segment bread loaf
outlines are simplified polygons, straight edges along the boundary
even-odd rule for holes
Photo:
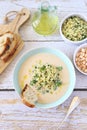
[[[11,41],[9,37],[7,35],[7,37],[4,35],[0,37],[0,56],[2,56],[5,52],[8,48],[9,50],[9,48]]]
[[[8,47],[7,51],[6,49],[3,55],[2,57],[1,55],[1,59],[5,62],[7,62],[10,58],[15,52],[17,48],[18,43],[17,38],[17,37],[14,33],[13,38],[9,37],[6,37],[9,39],[10,43],[8,46]],[[9,35],[10,35],[10,34],[9,33]],[[11,33],[11,35],[12,35],[12,34]],[[7,34],[7,36],[8,36],[8,35]]]
[[[18,34],[14,34],[9,32],[10,33],[7,33],[0,37],[0,75],[11,62],[21,50],[23,48],[24,44],[24,43],[21,38]],[[3,45],[3,49],[2,47]]]

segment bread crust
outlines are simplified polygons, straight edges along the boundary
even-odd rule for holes
[[[31,104],[22,98],[22,102],[29,107],[34,108],[36,106],[32,104]]]
[[[34,108],[35,106],[35,105],[30,103],[25,100],[24,93],[27,89],[29,86],[26,84],[21,93],[21,96],[23,103],[29,107]]]
[[[0,53],[0,57],[4,54],[6,50],[8,50],[9,47],[11,43],[10,39],[7,37],[5,43],[1,45],[3,46],[0,46],[1,49],[2,47],[2,51]]]
[[[14,34],[17,36],[17,47],[15,53],[11,56],[10,57],[7,62],[4,62],[0,57],[0,75],[5,69],[12,61],[22,49],[24,45],[24,43],[21,38],[18,34]]]
[[[11,44],[10,44],[8,49],[4,51],[6,52],[2,55],[4,56],[1,56],[1,61],[2,59],[5,63],[6,62],[10,59],[13,54],[14,56],[14,54],[16,50],[18,45],[17,37],[14,33],[13,40],[12,42],[10,41]]]

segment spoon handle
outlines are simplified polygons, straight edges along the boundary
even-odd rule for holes
[[[59,125],[57,130],[60,128],[61,128],[61,127],[64,122],[68,117],[75,108],[79,105],[80,101],[79,97],[74,97],[71,103],[67,113],[65,117]]]

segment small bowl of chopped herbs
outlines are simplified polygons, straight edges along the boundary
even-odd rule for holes
[[[83,15],[79,14],[72,14],[67,16],[66,15],[66,19],[65,17],[61,23],[60,28],[60,33],[65,42],[74,43],[72,44],[79,45],[87,41],[87,17]]]

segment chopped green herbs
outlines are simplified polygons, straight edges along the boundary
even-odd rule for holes
[[[62,33],[63,31],[64,36],[70,40],[75,41],[80,41],[86,38],[87,38],[87,22],[81,18],[77,16],[73,16],[71,17],[70,17],[64,21],[62,28]]]
[[[62,84],[62,81],[60,77],[62,69],[63,69],[62,66],[57,66],[57,67],[53,65],[48,64],[42,65],[43,64],[38,64],[37,66],[35,65],[32,71],[32,80],[30,81],[30,85],[36,89],[40,92],[44,94],[47,93],[53,93],[53,91],[58,89],[58,86],[59,88]]]
[[[63,68],[64,67],[60,66],[56,68],[59,70],[60,72]]]

